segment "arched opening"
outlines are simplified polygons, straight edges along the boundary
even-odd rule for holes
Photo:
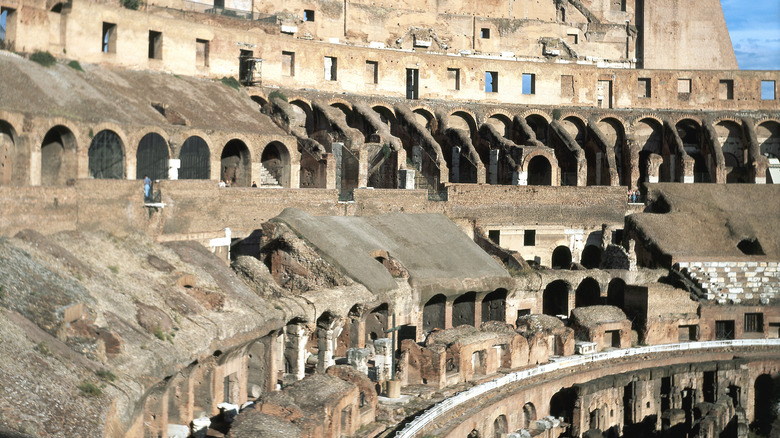
[[[179,179],[210,179],[210,153],[208,145],[201,137],[195,136],[191,136],[185,140],[179,154],[180,160]]]
[[[352,116],[352,109],[346,104],[342,102],[334,102],[330,104],[331,107],[339,109],[345,115],[347,120],[350,120]]]
[[[587,171],[587,185],[591,186],[600,185],[610,185],[610,175],[607,154],[600,148],[595,139],[592,139],[586,143],[584,149]]]
[[[395,125],[396,118],[392,110],[384,106],[377,105],[372,108],[379,116],[382,123],[386,124],[391,131],[393,126]]]
[[[537,420],[537,416],[535,406],[529,402],[524,405],[522,411],[523,416],[522,427],[523,429],[528,430],[531,428],[531,423]]]
[[[505,415],[499,415],[494,421],[493,425],[494,435],[495,438],[505,438],[508,431],[508,424],[507,419]]]
[[[569,295],[571,288],[569,284],[562,280],[555,280],[547,285],[543,293],[543,314],[555,316],[560,315],[568,316],[569,311],[568,306]]]
[[[457,111],[449,116],[449,128],[462,130],[468,133],[470,138],[472,138],[476,132],[476,123],[473,116],[467,112],[461,111]]]
[[[756,380],[754,386],[754,417],[753,421],[750,425],[750,429],[755,432],[760,436],[769,436],[772,426],[778,415],[777,408],[778,400],[780,400],[780,388],[776,381],[768,374],[762,374]]]
[[[585,141],[587,137],[587,132],[586,127],[583,121],[577,117],[569,116],[562,120],[561,123],[562,125],[573,139],[575,140],[580,147],[584,147]]]
[[[388,304],[382,304],[371,311],[366,318],[365,325],[365,341],[367,345],[377,339],[386,338],[387,336],[386,331],[388,328]]]
[[[0,120],[0,184],[9,184],[12,180],[13,166],[15,151],[15,145],[16,133],[11,125],[4,121]]]
[[[588,277],[583,280],[578,287],[575,293],[575,308],[582,307],[592,306],[601,304],[600,287],[598,283],[595,279]]]
[[[680,120],[676,125],[677,131],[683,143],[685,152],[694,159],[694,182],[711,182],[714,180],[711,176],[709,171],[713,157],[705,151],[702,145],[701,132],[701,127],[696,121],[689,119]]]
[[[98,133],[93,138],[88,151],[89,165],[89,177],[97,179],[122,179],[125,177],[124,160],[124,150],[122,142],[118,134],[110,130],[104,130]]]
[[[528,165],[528,169],[527,173],[528,177],[528,185],[542,185],[547,186],[552,185],[552,168],[548,159],[540,154],[530,159]]]
[[[546,119],[542,116],[537,114],[531,114],[526,117],[526,122],[534,133],[537,140],[546,145],[548,145],[548,136],[547,136],[549,124]]]
[[[512,122],[506,115],[502,114],[494,114],[487,119],[486,123],[494,127],[498,133],[507,139],[512,140]]]
[[[773,121],[767,121],[757,125],[756,130],[757,140],[759,144],[761,154],[768,157],[780,159],[780,123]]]
[[[482,302],[482,322],[493,321],[506,321],[506,303],[507,289],[498,289],[485,296]]]
[[[571,265],[572,261],[572,257],[571,250],[566,246],[561,245],[555,248],[552,254],[551,263],[551,267],[554,269],[569,269]]]
[[[594,245],[586,245],[582,253],[581,257],[580,262],[585,268],[590,269],[596,269],[600,266],[601,262],[602,256],[603,251],[600,246]]]
[[[625,145],[625,131],[623,125],[619,120],[612,118],[607,118],[598,122],[597,126],[604,136],[606,141],[606,146],[614,152],[615,162],[616,169],[618,173],[620,185],[629,185],[629,178],[631,173],[629,152]]]
[[[561,137],[556,137],[552,143],[561,173],[561,185],[566,186],[574,186],[578,185],[579,173],[582,169],[579,166],[578,157],[577,153],[570,148]],[[562,127],[580,148],[586,149],[587,131],[584,122],[580,119],[571,115],[560,122]]]
[[[284,144],[274,141],[267,145],[264,149],[261,156],[261,165],[260,186],[278,186],[289,187],[290,171],[290,156]]]
[[[59,125],[49,130],[44,137],[41,147],[41,184],[44,186],[59,186],[64,185],[68,179],[77,178],[77,167],[76,144],[75,137],[69,129],[63,126]]]
[[[290,125],[304,127],[308,135],[311,136],[314,131],[314,119],[312,110],[309,104],[300,100],[294,100],[290,102],[291,108],[295,115],[295,121],[290,120]]]
[[[663,127],[656,119],[646,118],[638,122],[634,130],[634,136],[640,148],[639,159],[639,182],[668,182],[673,180],[669,167],[670,157],[669,151],[664,148],[663,141]],[[662,158],[662,163],[657,169],[650,166],[652,163],[651,157],[654,154]]]
[[[423,314],[423,331],[428,332],[437,329],[445,329],[445,319],[446,297],[442,294],[438,294],[433,297],[424,305]]]
[[[460,296],[454,300],[452,314],[453,328],[462,325],[466,325],[475,326],[475,310],[476,292],[469,292]]]
[[[258,105],[258,109],[261,110],[268,103],[262,96],[254,95],[255,96],[251,96],[252,101],[253,101]]]
[[[550,400],[550,415],[557,418],[562,418],[564,422],[571,424],[573,419],[574,407],[578,397],[576,391],[572,388],[564,388],[557,392]]]
[[[161,180],[168,179],[169,155],[167,142],[162,136],[156,133],[148,133],[140,140],[136,156],[136,179],[143,179],[146,175],[153,180]]]
[[[750,176],[746,164],[748,160],[747,150],[742,139],[742,130],[740,125],[733,121],[725,120],[718,123],[714,126],[718,140],[721,146],[725,161],[726,179],[727,183],[748,183]]]
[[[624,297],[626,284],[625,281],[619,278],[615,278],[610,281],[608,285],[607,298],[607,304],[623,309],[624,307]]]
[[[221,179],[231,186],[245,187],[249,187],[251,182],[251,173],[250,154],[248,149],[244,142],[238,139],[234,139],[229,141],[223,149],[221,156]]]
[[[435,123],[435,119],[432,113],[427,110],[422,108],[418,108],[413,111],[416,120],[420,125],[424,127],[432,133],[434,133],[436,127]]]

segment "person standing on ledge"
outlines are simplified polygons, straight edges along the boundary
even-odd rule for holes
[[[145,175],[144,180],[144,196],[145,200],[148,200],[150,196],[152,182],[148,175]]]

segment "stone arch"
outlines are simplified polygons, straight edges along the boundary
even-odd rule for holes
[[[624,308],[625,298],[625,291],[626,283],[623,279],[619,278],[615,278],[610,281],[608,285],[607,296],[607,304],[618,307],[622,309]]]
[[[492,114],[486,119],[486,123],[494,127],[500,134],[506,138],[511,140],[512,134],[512,119],[506,114],[497,111]]]
[[[564,422],[572,424],[575,405],[578,397],[575,388],[564,388],[554,394],[550,400],[550,415],[557,418],[562,418]]]
[[[145,175],[154,180],[161,180],[168,179],[169,157],[170,157],[168,143],[161,135],[155,132],[150,132],[143,136],[138,145],[136,152],[136,179],[143,179]]]
[[[548,116],[537,113],[530,113],[524,116],[526,122],[535,134],[537,140],[546,145],[548,145],[548,133],[550,121]]]
[[[756,126],[757,141],[758,141],[761,154],[768,157],[780,159],[780,122],[772,120],[768,120],[762,122]]]
[[[267,101],[263,96],[259,95],[254,95],[250,96],[251,100],[258,104],[259,108],[260,109],[261,109],[266,105],[269,103]]]
[[[5,184],[10,184],[12,180],[16,151],[17,136],[16,131],[11,124],[3,120],[0,120],[0,185]]]
[[[249,148],[242,140],[236,139],[231,139],[224,147],[222,151],[220,160],[221,172],[221,179],[232,186],[245,187],[249,187],[251,182],[251,160]]]
[[[551,262],[551,267],[554,269],[567,269],[570,267],[572,260],[572,256],[570,248],[566,246],[562,245],[557,247],[553,250]]]
[[[463,110],[459,110],[452,112],[449,116],[449,128],[458,129],[468,132],[472,139],[477,131],[476,121],[474,115],[467,111]]]
[[[427,108],[423,107],[418,107],[413,110],[414,115],[417,122],[433,133],[435,131],[436,123],[434,114]]]
[[[575,308],[592,306],[601,304],[600,291],[600,286],[598,282],[591,277],[587,277],[580,283],[575,292]]]
[[[94,136],[88,149],[89,167],[89,177],[97,179],[125,179],[125,162],[124,145],[119,135],[112,130],[106,129],[99,132]]]
[[[46,186],[60,186],[65,185],[66,180],[78,178],[77,145],[75,136],[71,130],[65,126],[61,125],[56,125],[49,130],[45,135],[41,144],[41,185]]]
[[[702,129],[700,123],[690,118],[685,118],[677,122],[675,126],[684,146],[686,153],[694,159],[694,182],[710,182],[714,180],[709,171],[710,167],[707,163],[708,159],[712,159],[703,148],[702,137]]]
[[[455,327],[462,325],[466,325],[475,326],[476,324],[475,318],[476,304],[476,292],[468,292],[454,299],[452,314],[452,326]]]
[[[424,332],[428,332],[437,329],[444,329],[446,320],[445,307],[446,309],[446,296],[442,294],[438,294],[429,299],[425,304],[423,310],[423,322],[422,327]]]
[[[278,141],[274,141],[265,146],[261,154],[261,165],[260,186],[275,186],[290,187],[290,154],[285,145]]]
[[[339,98],[334,98],[329,101],[328,105],[332,107],[337,108],[345,112],[345,114],[350,114],[352,111],[352,105],[349,101]]]
[[[772,399],[779,388],[777,388],[777,382],[768,374],[761,374],[756,379],[753,387],[754,391],[754,417],[751,425],[751,429],[767,437],[778,414],[773,407]]]
[[[590,244],[592,245],[586,245],[582,252],[580,259],[580,264],[589,269],[596,269],[600,266],[602,258],[603,252],[602,248],[599,246]]]
[[[508,432],[508,424],[506,415],[501,414],[494,420],[493,424],[494,438],[504,438]]]
[[[615,159],[615,164],[619,179],[620,185],[630,185],[631,161],[630,152],[627,147],[626,142],[625,126],[618,118],[612,117],[607,117],[597,121],[597,126],[604,136],[607,143],[607,147],[612,149]]]
[[[564,128],[579,145],[580,147],[584,147],[587,136],[586,122],[581,117],[574,115],[569,115],[561,120],[561,124]]]
[[[558,180],[559,176],[558,171],[557,161],[553,155],[538,149],[528,153],[524,158],[524,168],[527,174],[527,185],[558,185]]]
[[[668,182],[673,180],[670,174],[670,155],[668,148],[664,148],[663,130],[663,124],[659,121],[650,117],[646,117],[636,122],[633,131],[634,136],[639,148],[639,183],[648,182]],[[657,169],[653,168],[651,157],[654,154],[662,158],[662,163]]]
[[[314,132],[314,115],[310,103],[302,99],[295,99],[290,101],[291,108],[296,116],[297,120],[297,126],[303,126],[309,136]]]
[[[392,127],[395,125],[396,117],[394,111],[390,108],[386,106],[382,105],[375,105],[371,108],[379,115],[381,121],[387,125],[392,131]]]
[[[536,407],[530,401],[523,406],[522,411],[523,418],[521,426],[524,430],[529,430],[532,422],[536,421],[537,417]]]
[[[555,280],[547,285],[543,293],[542,301],[543,307],[542,312],[543,314],[555,316],[560,315],[569,315],[569,297],[571,290],[571,285],[567,282],[563,280]]]
[[[743,140],[742,128],[740,124],[732,120],[725,119],[715,123],[714,128],[723,153],[726,170],[726,183],[745,183],[749,181],[750,177],[747,167],[748,159],[747,149]]]
[[[493,321],[506,321],[506,301],[508,290],[501,288],[499,288],[485,296],[482,301],[482,322]]]
[[[179,179],[210,179],[210,166],[211,154],[210,149],[206,141],[202,137],[193,135],[187,138],[183,143],[179,152],[180,165],[179,174]]]

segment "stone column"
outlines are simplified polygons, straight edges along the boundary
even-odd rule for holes
[[[178,180],[178,174],[181,164],[181,160],[179,159],[169,159],[169,164],[168,179],[171,180]]]
[[[404,189],[411,190],[415,189],[415,170],[409,169],[399,169],[399,188]]]
[[[358,187],[368,187],[368,172],[369,168],[368,157],[368,153],[364,150],[358,150],[354,152],[357,154],[358,164]]]
[[[497,176],[499,155],[500,151],[496,149],[492,149],[489,153],[489,169],[490,179],[489,183],[493,185],[498,184],[498,180]]]
[[[342,328],[337,322],[333,322],[327,327],[318,327],[317,332],[318,351],[317,372],[320,373],[324,373],[327,369],[329,367],[335,364],[333,357],[336,345],[336,341],[340,333]]]
[[[287,327],[285,351],[286,360],[290,364],[290,368],[287,373],[294,376],[295,380],[302,380],[305,376],[306,344],[309,336],[305,328],[299,324],[294,324]]]
[[[601,185],[602,173],[602,164],[603,154],[602,152],[598,152],[596,153],[595,172],[595,185]]]
[[[461,148],[457,146],[452,146],[452,160],[451,177],[450,181],[454,183],[459,183],[459,166],[460,160]]]
[[[335,157],[333,153],[329,154],[324,154],[324,159],[326,164],[325,185],[326,189],[340,189],[340,178],[337,186],[337,180],[336,178],[337,174],[340,175],[340,162],[337,162]]]
[[[392,375],[392,339],[388,338],[374,339],[374,348],[375,354],[374,358],[377,375],[377,381],[381,381],[390,380]]]
[[[347,351],[347,358],[349,365],[356,369],[359,372],[366,375],[368,374],[368,367],[367,363],[369,358],[371,354],[371,350],[368,348],[349,348]]]
[[[343,150],[344,144],[339,142],[332,142],[332,152],[334,165],[335,169],[334,176],[335,189],[341,192],[342,181],[343,159]],[[330,171],[329,174],[330,177]]]
[[[418,145],[416,145],[412,147],[412,162],[414,167],[419,170],[422,170],[422,147]]]

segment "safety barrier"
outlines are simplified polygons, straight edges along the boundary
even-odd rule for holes
[[[558,370],[574,367],[590,363],[601,362],[609,360],[654,353],[693,350],[701,350],[734,347],[780,346],[780,339],[749,339],[747,340],[729,340],[668,344],[624,349],[581,356],[569,356],[531,369],[514,372],[488,382],[478,385],[454,395],[428,409],[409,423],[400,431],[396,433],[395,438],[412,438],[429,424],[448,411],[466,402],[493,390],[512,383]]]

